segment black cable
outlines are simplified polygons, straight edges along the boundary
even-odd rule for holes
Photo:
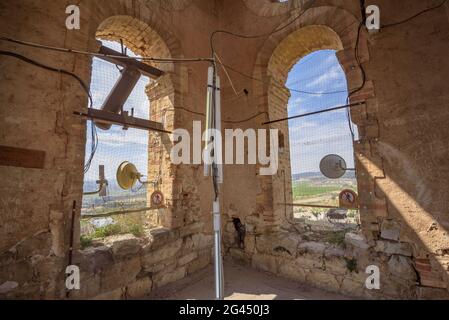
[[[77,80],[87,95],[89,100],[90,108],[94,107],[93,106],[93,99],[88,87],[80,77],[73,73],[66,70],[57,68],[51,67],[42,63],[29,58],[17,53],[6,51],[1,50],[0,55],[13,57],[29,64],[54,72],[67,75]],[[91,153],[87,162],[84,168],[84,173],[86,173],[89,169],[95,154],[98,147],[98,135],[96,131],[95,125],[96,124],[92,123],[91,136],[92,134]]]
[[[248,118],[238,121],[233,121],[227,120],[229,121],[223,121],[224,123],[233,124],[238,124],[242,123],[247,122],[256,118],[262,115],[266,114],[268,119],[269,115],[267,112],[260,112]]]
[[[212,55],[213,58],[215,53],[214,43],[214,39],[215,35],[220,34],[225,34],[236,37],[246,39],[253,39],[265,37],[270,36],[287,28],[294,23],[299,19],[313,6],[314,0],[310,0],[310,4],[307,8],[300,12],[300,14],[292,20],[283,26],[279,27],[272,31],[267,33],[256,35],[250,35],[240,34],[232,32],[225,30],[217,30],[212,33],[210,37],[210,44]]]
[[[91,52],[80,50],[63,48],[43,45],[31,42],[23,41],[5,37],[0,35],[0,40],[34,48],[42,49],[59,52],[75,54],[79,54],[91,56],[100,58],[107,57],[116,59],[131,60],[137,60],[154,62],[159,63],[176,63],[199,62],[209,62],[213,60],[209,58],[164,58],[142,57],[131,57],[119,55],[113,55],[103,54]]]
[[[360,0],[360,6],[362,10],[361,11],[362,21],[366,21],[367,17],[366,12],[366,0]]]
[[[216,128],[216,119],[215,115],[216,109],[216,101],[217,75],[216,77],[217,67],[215,61],[212,64],[213,70],[213,74],[212,95],[212,128]],[[216,149],[215,151],[215,147],[213,150],[214,154],[214,160],[212,163],[212,170],[213,184],[215,197],[215,201],[218,201],[219,197],[218,175],[218,167],[216,162],[215,161]]]
[[[360,59],[359,54],[359,47],[362,27],[364,24],[363,20],[359,25],[357,35],[356,43],[354,51],[356,51],[354,53],[357,64],[360,69],[362,76],[362,84],[357,88],[349,93],[346,101],[349,105],[350,103],[350,97],[364,88],[366,84],[366,73]],[[346,111],[347,121],[348,119],[348,124],[351,135],[353,142],[355,139],[355,134],[354,130],[352,126],[352,119],[350,110],[349,107]],[[362,12],[365,12],[364,7],[362,7]],[[364,1],[362,1],[362,4],[364,4]]]
[[[361,30],[364,24],[364,19],[360,24],[358,30],[356,43],[355,50],[355,57],[362,74],[362,82],[361,86],[351,92],[348,97],[347,102],[349,105],[350,97],[356,93],[362,90],[366,84],[366,73],[362,64],[361,63],[359,53],[360,42]],[[426,13],[440,8],[448,2],[448,0],[443,0],[440,4],[417,13],[408,18],[397,22],[384,25],[380,28],[387,28],[397,26],[408,22]],[[347,110],[347,114],[350,130],[354,141],[355,135],[352,125],[351,115],[349,109]],[[365,0],[361,0],[362,12],[362,17],[365,12],[364,7]]]
[[[355,133],[352,124],[352,119],[351,115],[350,110],[348,107],[346,110],[346,114],[348,122],[349,129],[351,134],[352,140],[355,141]],[[349,95],[346,101],[349,106],[350,101],[349,97]]]
[[[286,88],[290,91],[303,94],[316,95],[330,95],[335,94],[346,93],[347,91],[345,90],[329,92],[312,92],[299,90],[281,86],[282,85],[274,84],[274,86],[275,86],[282,89]],[[249,79],[257,81],[262,83],[264,84],[271,85],[273,84],[263,80],[244,73],[226,64],[218,62],[218,63],[222,65],[226,68],[240,75]]]
[[[357,103],[356,103],[340,106],[335,107],[317,111],[307,113],[295,116],[279,119],[262,123],[262,125],[266,125],[280,122],[287,121],[300,118],[307,117],[314,115],[325,113],[332,111],[340,110],[349,108],[359,106],[364,104],[364,102],[359,102]]]
[[[49,66],[31,59],[19,54],[13,52],[0,50],[0,55],[9,56],[23,61],[30,64],[55,72],[61,73],[72,77],[76,79],[80,84],[84,90],[87,94],[89,98],[92,107],[93,103],[92,97],[87,85],[86,85],[80,77],[73,73],[65,70],[52,67]]]
[[[440,4],[433,7],[431,7],[420,12],[412,16],[401,21],[391,23],[387,24],[381,26],[381,28],[387,28],[392,27],[406,23],[426,13],[440,8],[448,2],[448,0],[443,0]]]
[[[354,50],[357,63],[362,75],[362,84],[357,88],[350,92],[347,99],[347,104],[349,104],[350,98],[351,96],[360,91],[365,87],[367,78],[366,76],[366,72],[360,60],[359,52],[361,32],[365,19],[362,19],[358,27],[356,44]],[[213,54],[215,51],[213,41],[214,36],[219,33],[227,34],[233,36],[248,39],[269,36],[286,28],[300,18],[305,12],[311,8],[311,5],[310,7],[301,12],[297,17],[287,24],[267,34],[255,35],[246,35],[238,34],[224,30],[218,30],[212,33],[211,38],[211,47]],[[410,21],[423,14],[441,7],[448,2],[448,0],[444,0],[439,5],[426,9],[408,18],[398,22],[385,25],[381,28],[386,28],[399,25]],[[267,84],[268,83],[260,79],[256,78],[246,74],[234,68],[223,63],[220,63],[225,67],[247,78]],[[304,94],[319,95],[343,93],[347,91],[341,91],[317,93],[287,88],[290,91]],[[352,127],[352,122],[349,107],[347,113],[349,128],[354,141],[355,138],[355,133]],[[365,16],[364,5],[365,1],[361,0],[362,16]],[[274,85],[281,88],[277,84]]]
[[[94,121],[91,121],[91,150],[89,158],[86,162],[85,166],[84,167],[84,172],[85,174],[89,171],[94,157],[98,148],[99,141],[98,136],[97,130]]]
[[[360,69],[362,76],[362,83],[360,86],[349,93],[349,97],[362,90],[364,87],[366,83],[366,73],[360,59],[359,54],[359,47],[361,34],[361,30],[365,22],[361,22],[358,28],[357,38],[355,47],[354,52],[355,57],[357,64]]]

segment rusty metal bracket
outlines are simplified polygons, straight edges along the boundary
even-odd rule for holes
[[[99,58],[114,64],[122,66],[124,68],[119,72],[121,73],[120,77],[115,84],[113,88],[102,105],[101,110],[116,114],[123,110],[123,107],[142,75],[150,77],[152,79],[156,79],[163,75],[164,72],[149,65],[135,59],[122,59],[119,57],[124,57],[129,58],[126,54],[118,52],[104,46],[101,46],[99,52],[104,56],[99,56]],[[96,126],[104,130],[109,130],[111,126],[110,122],[95,121]]]
[[[75,115],[87,118],[93,120],[100,120],[101,122],[105,122],[109,124],[121,125],[121,126],[139,129],[144,130],[153,131],[170,134],[171,132],[164,129],[162,123],[152,121],[131,116],[130,117],[126,111],[120,114],[90,108],[87,113],[81,112],[74,112],[74,116]]]

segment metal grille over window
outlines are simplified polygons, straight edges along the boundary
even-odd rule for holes
[[[148,184],[142,182],[148,180],[149,131],[141,130],[114,125],[108,130],[96,129],[98,145],[90,166],[84,178],[84,194],[82,208],[81,232],[85,237],[96,238],[122,233],[132,233],[138,236],[142,234],[147,223],[145,217],[148,212],[147,188]],[[99,110],[121,75],[122,67],[94,57],[92,71],[91,88],[93,99],[93,108]],[[135,117],[150,120],[150,104],[145,88],[151,83],[149,78],[141,76],[122,109]],[[124,190],[117,180],[117,171],[121,164],[126,161],[134,165],[142,177],[136,181],[129,190]],[[88,121],[87,130],[86,162],[91,154],[92,142],[92,121]],[[124,49],[117,42],[103,41],[102,45],[120,52]],[[130,50],[126,50],[127,56],[136,57]],[[102,175],[104,171],[104,185],[99,185]],[[94,192],[103,188],[98,194]]]
[[[341,223],[355,225],[359,223],[358,211],[341,208],[340,194],[345,190],[357,191],[356,175],[354,169],[354,153],[353,144],[358,138],[357,128],[350,120],[349,110],[341,109],[312,115],[307,117],[289,120],[290,156],[291,160],[292,188],[295,218],[326,223]],[[321,50],[308,55],[302,59],[292,68],[287,81],[287,87],[292,88],[291,95],[288,106],[288,117],[330,109],[348,104],[348,92],[345,74],[333,50]],[[335,179],[328,178],[322,172],[320,164],[325,156],[334,155],[342,158],[341,165],[345,168],[336,168],[344,170],[343,175]]]

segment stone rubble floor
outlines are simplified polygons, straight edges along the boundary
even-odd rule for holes
[[[224,267],[225,287],[225,299],[228,300],[348,300],[352,298],[341,295],[331,293],[272,275],[268,273],[256,270],[250,267],[239,265],[231,261],[225,261]],[[146,299],[165,300],[213,300],[215,295],[215,290],[214,271],[212,266],[211,266],[184,279],[157,290],[155,294]]]

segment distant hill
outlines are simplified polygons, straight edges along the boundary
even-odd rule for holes
[[[126,191],[120,188],[115,180],[111,181],[108,181],[108,190],[109,194],[132,194],[133,192],[131,191]],[[98,189],[99,185],[95,181],[87,180],[89,181],[84,181],[83,190],[85,192],[90,192],[95,191]],[[139,192],[134,192],[135,193],[141,193],[145,192],[146,188],[146,187],[141,188],[140,182],[135,185],[135,189],[138,189]]]
[[[292,176],[292,180],[295,181],[296,181],[304,179],[328,179],[320,172],[304,172],[306,173],[293,174]],[[347,173],[341,178],[350,179],[355,179],[355,172],[353,171],[347,171]]]
[[[293,174],[291,179],[295,181],[303,179],[317,178],[321,178],[324,176],[319,172],[304,172],[306,173]]]

